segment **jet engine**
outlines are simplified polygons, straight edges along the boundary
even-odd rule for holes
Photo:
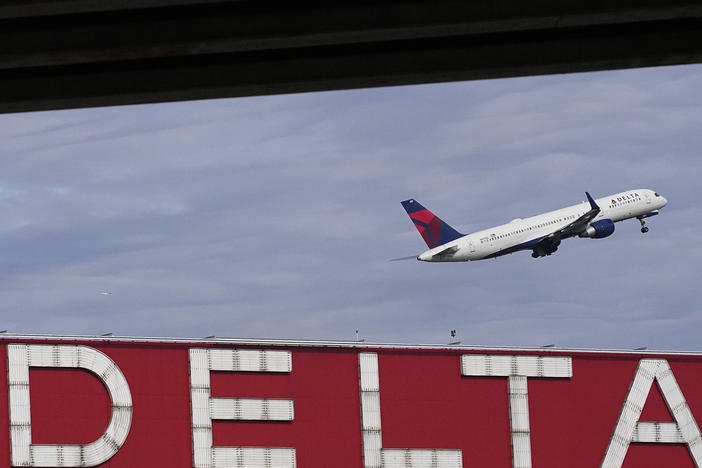
[[[592,224],[579,234],[579,237],[600,238],[608,237],[614,232],[615,228],[614,222],[610,219],[602,219],[592,223]]]

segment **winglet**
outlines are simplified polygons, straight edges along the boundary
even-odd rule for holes
[[[600,209],[588,192],[585,192],[588,200],[593,210],[595,209],[599,210]]]

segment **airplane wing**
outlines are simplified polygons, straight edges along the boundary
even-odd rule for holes
[[[575,236],[581,233],[595,217],[602,211],[587,191],[586,195],[591,207],[591,209],[569,224],[553,232],[538,243],[547,250],[555,251],[560,243],[561,239]]]
[[[585,230],[587,226],[600,212],[600,208],[591,197],[589,193],[585,192],[587,199],[590,203],[590,210],[571,223],[548,235],[549,238],[555,238],[562,239],[566,237],[571,237],[576,236]]]

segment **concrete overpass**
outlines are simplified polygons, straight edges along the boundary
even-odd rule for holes
[[[266,2],[197,0],[5,0],[0,6],[0,112],[12,112],[368,87],[694,63],[702,61],[702,3],[690,0],[442,0],[304,2],[284,5]]]

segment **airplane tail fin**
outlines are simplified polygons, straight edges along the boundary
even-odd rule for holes
[[[422,206],[420,203],[413,199],[409,199],[401,202],[412,221],[429,248],[434,248],[464,236],[431,212]]]

